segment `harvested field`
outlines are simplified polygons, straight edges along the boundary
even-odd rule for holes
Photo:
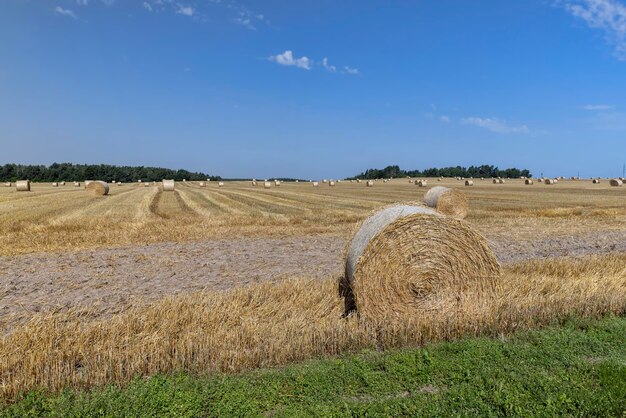
[[[504,185],[480,181],[467,189],[461,181],[430,179],[429,183],[462,190],[469,198],[468,224],[486,238],[505,271],[499,297],[483,301],[480,309],[462,305],[449,312],[434,313],[430,320],[387,325],[382,336],[380,325],[341,320],[342,304],[336,284],[344,269],[343,252],[355,226],[375,210],[398,201],[421,202],[428,187],[420,188],[401,178],[367,187],[365,182],[337,182],[335,187],[313,187],[308,183],[284,182],[270,189],[252,186],[249,182],[228,182],[220,189],[216,183],[179,182],[173,192],[163,192],[161,185],[129,184],[111,188],[108,196],[96,196],[83,189],[32,183],[30,192],[17,192],[12,188],[0,188],[0,324],[2,328],[0,375],[5,385],[1,396],[12,400],[21,390],[42,386],[56,391],[65,385],[87,387],[108,382],[127,382],[133,373],[144,375],[183,368],[194,371],[235,371],[374,347],[397,347],[470,334],[498,334],[545,323],[573,314],[596,316],[608,312],[623,313],[626,308],[626,188],[565,179],[550,187],[526,187],[523,180],[508,180]],[[39,347],[28,360],[20,357],[20,349],[32,343]],[[93,359],[110,347],[100,368]],[[454,321],[461,311],[470,321],[463,325]],[[271,336],[271,347],[254,336]],[[225,321],[232,324],[225,331],[216,326]],[[140,356],[150,351],[153,361]],[[41,381],[45,368],[49,381]],[[124,358],[117,367],[114,360]]]

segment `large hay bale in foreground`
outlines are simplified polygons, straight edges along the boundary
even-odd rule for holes
[[[20,180],[16,182],[16,191],[30,191],[31,187],[31,183],[30,180]]]
[[[469,207],[468,199],[464,193],[456,190],[441,186],[435,186],[427,191],[424,197],[424,202],[427,206],[431,207],[444,214],[458,218],[465,218],[467,215]]]
[[[493,292],[501,272],[500,267],[485,238],[476,232],[464,221],[446,217],[427,207],[404,205],[396,205],[384,209],[367,218],[359,227],[348,247],[345,271],[346,284],[348,288],[346,304],[347,309],[355,308],[362,317],[376,321],[440,309],[455,304],[457,298],[470,292]]]
[[[474,184],[473,180],[466,180],[465,182],[465,186],[473,186]]]
[[[615,179],[611,179],[609,182],[610,186],[615,186],[613,187],[621,186],[623,185],[623,181],[621,179],[617,178]]]
[[[99,196],[103,196],[108,195],[109,191],[109,186],[106,182],[102,181],[91,181],[86,185],[85,189],[90,191],[94,193],[95,195]]]
[[[271,183],[266,181],[265,183],[264,181],[264,188],[266,189],[270,189],[271,187]]]
[[[172,180],[163,179],[162,182],[162,186],[164,191],[174,191],[175,189],[175,180],[171,179]]]

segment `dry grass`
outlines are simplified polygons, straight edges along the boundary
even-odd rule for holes
[[[626,312],[626,254],[572,259],[533,261],[506,267],[495,294],[466,292],[457,295],[436,311],[398,317],[395,321],[372,322],[356,315],[343,318],[344,302],[338,293],[336,277],[324,280],[294,279],[275,284],[263,284],[221,293],[202,293],[165,299],[145,308],[137,308],[105,320],[88,321],[88,312],[66,312],[61,314],[36,316],[28,323],[15,329],[0,341],[0,394],[4,400],[15,400],[21,392],[37,387],[52,391],[67,387],[83,388],[114,382],[125,384],[134,377],[182,369],[200,373],[215,372],[236,372],[253,368],[279,365],[314,357],[332,355],[368,348],[375,349],[417,345],[432,341],[452,339],[468,335],[497,335],[552,322],[574,314],[593,318],[608,313],[622,314]]]
[[[255,188],[247,182],[229,182],[225,188],[214,186],[203,188],[191,182],[180,183],[177,188],[179,198],[163,198],[156,186],[140,187],[144,184],[128,184],[111,189],[108,197],[99,198],[74,188],[54,188],[49,184],[33,184],[31,193],[17,193],[14,188],[0,188],[0,256],[45,251],[56,251],[169,241],[178,241],[249,236],[329,234],[346,235],[372,210],[398,201],[421,200],[427,188],[418,188],[401,178],[369,188],[360,183],[340,182],[335,188],[313,187],[307,183],[283,183],[279,188],[265,189]],[[626,188],[578,181],[562,181],[550,188],[524,187],[523,180],[511,180],[501,186],[485,181],[468,188],[453,179],[445,179],[437,184],[452,188],[463,188],[470,201],[469,222],[482,233],[491,237],[516,235],[525,238],[591,231],[624,229],[626,225]]]

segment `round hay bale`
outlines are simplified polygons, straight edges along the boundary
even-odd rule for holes
[[[335,187],[335,181],[331,181],[333,180],[329,181],[329,183],[328,183],[330,187]]]
[[[366,187],[373,187],[374,183],[373,181],[369,180],[366,183]]]
[[[175,189],[175,180],[171,179],[163,179],[162,182],[162,186],[164,191],[174,191]]]
[[[271,183],[269,182],[264,182],[264,188],[266,189],[270,189],[271,187]]]
[[[419,187],[426,187],[428,184],[427,180],[420,180],[416,181],[416,183],[418,186]]]
[[[427,191],[424,197],[424,203],[428,206],[434,208],[439,212],[453,217],[462,219],[466,217],[469,209],[469,203],[466,195],[462,192],[454,189],[450,189],[442,186],[435,186]]]
[[[357,179],[357,183],[361,183],[361,179]]]
[[[274,182],[276,187],[279,187],[281,184],[281,182],[277,180],[275,180],[275,182]]]
[[[529,178],[525,179],[525,184],[527,185],[531,185],[533,184],[533,180],[531,179],[527,179]]]
[[[90,181],[88,185],[86,186],[86,190],[92,191],[95,195],[99,196],[103,196],[108,195],[109,191],[109,186],[106,182],[102,181]]]
[[[138,183],[142,183],[142,180],[140,179],[139,178]]]
[[[50,184],[53,186],[51,187],[57,187],[59,186],[58,182],[54,182]]]
[[[473,180],[466,180],[465,182],[465,186],[473,186],[474,183]]]
[[[219,182],[218,185],[218,187],[224,187],[224,182]]]
[[[319,185],[319,183],[318,182],[314,182],[312,183],[313,187],[318,187]]]
[[[592,182],[594,184],[598,184],[600,183],[600,179],[593,179]]]
[[[85,188],[87,188],[92,181],[93,183],[93,180],[85,180],[84,183]]]
[[[618,187],[623,185],[623,181],[621,179],[617,178],[615,179],[611,179],[609,182],[610,186]]]
[[[20,180],[16,182],[16,191],[30,191],[31,187],[31,183],[30,180]]]
[[[552,179],[545,179],[544,182],[544,184],[548,185],[552,185],[556,183],[556,180]]]
[[[75,182],[73,183],[74,187],[80,187],[80,182]]]
[[[493,180],[493,184],[499,184],[499,179],[494,178]]]
[[[486,293],[494,291],[502,270],[484,238],[463,221],[443,216],[430,208],[408,205],[395,205],[384,209],[367,218],[358,228],[348,246],[345,269],[345,277],[348,288],[346,307],[351,301],[361,317],[370,320],[377,321],[441,309],[464,293],[471,291]]]
[[[206,187],[206,183],[201,181],[201,182],[198,183],[199,187]]]
[[[11,187],[11,183],[9,182],[5,182],[4,185],[6,187]]]
[[[257,184],[256,180],[254,180],[251,182],[252,186],[257,186]]]
[[[117,182],[116,184],[118,187],[122,185],[122,183],[121,182]]]
[[[441,178],[437,178],[437,181],[440,182],[443,180]]]
[[[65,183],[67,182],[63,181],[59,183],[61,186],[65,186],[67,184]]]

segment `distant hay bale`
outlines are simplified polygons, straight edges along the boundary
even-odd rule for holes
[[[138,183],[142,183],[142,180],[140,179],[139,178]]]
[[[361,179],[357,179],[357,183],[361,183],[362,180]]]
[[[257,186],[257,181],[256,180],[252,180],[251,184],[253,185],[251,186]]]
[[[442,186],[435,186],[427,191],[424,197],[424,203],[428,206],[435,209],[439,212],[453,217],[462,219],[466,217],[469,209],[469,201],[464,193],[454,189],[450,189]]]
[[[183,183],[184,182],[188,181],[186,179],[182,179]]]
[[[600,183],[600,179],[593,179],[592,182],[594,184],[596,184]]]
[[[95,195],[99,196],[103,196],[108,195],[109,191],[109,186],[106,182],[102,181],[90,181],[88,185],[86,186],[86,190],[92,191]]]
[[[544,184],[548,185],[552,185],[556,183],[556,180],[552,179],[545,179],[544,182]]]
[[[31,189],[31,184],[30,180],[18,180],[16,183],[16,191],[30,191]]]
[[[335,183],[336,185],[335,181],[331,181],[333,180],[329,181],[329,186],[331,187],[335,187]]]
[[[51,183],[52,187],[57,187],[59,186],[58,182],[53,182]]]
[[[80,187],[80,182],[73,182],[73,186],[76,187]]]
[[[426,187],[428,185],[428,181],[426,180],[417,180],[416,183],[418,186],[419,187]]]
[[[327,179],[323,179],[322,182],[323,184],[324,182],[324,184],[328,182],[328,180]]]
[[[611,179],[609,182],[610,186],[618,187],[623,185],[623,181],[619,178],[614,178],[616,179]]]
[[[224,182],[219,182],[218,185],[219,188],[224,187]]]
[[[366,187],[373,187],[374,183],[372,180],[368,180],[366,183]]]
[[[533,185],[533,180],[528,178],[525,179],[525,184],[528,185]]]
[[[271,188],[271,183],[266,181],[265,183],[264,181],[264,188],[267,189]]]
[[[505,184],[505,180],[503,179],[499,179],[499,183],[501,184]]]
[[[473,180],[465,180],[465,186],[473,186],[474,183]]]
[[[274,182],[276,187],[277,187],[281,186],[281,182],[277,180],[275,180],[275,182]]]
[[[67,182],[63,181],[59,183],[61,186],[65,186],[67,184],[65,183]]]
[[[437,178],[437,181],[440,182],[443,180],[441,178]]]
[[[317,187],[319,186],[319,182],[316,181],[312,183],[313,187]]]
[[[476,232],[464,221],[443,216],[430,208],[408,205],[394,205],[377,212],[361,223],[348,246],[345,267],[346,307],[357,311],[361,317],[377,322],[399,317],[413,318],[421,312],[440,310],[457,302],[457,298],[468,292],[475,294],[493,293],[501,273],[501,269],[485,238]]]
[[[11,183],[9,182],[5,182],[4,185],[6,187],[11,187]]]
[[[493,180],[493,184],[499,184],[499,179],[494,178]]]
[[[118,187],[122,185],[122,183],[121,182],[117,182],[116,184]]]
[[[201,182],[198,183],[199,187],[206,187],[206,183],[201,181]]]
[[[175,189],[175,180],[171,179],[163,179],[162,182],[163,191],[174,191]]]
[[[481,177],[480,179],[481,181],[484,180],[484,177]]]

